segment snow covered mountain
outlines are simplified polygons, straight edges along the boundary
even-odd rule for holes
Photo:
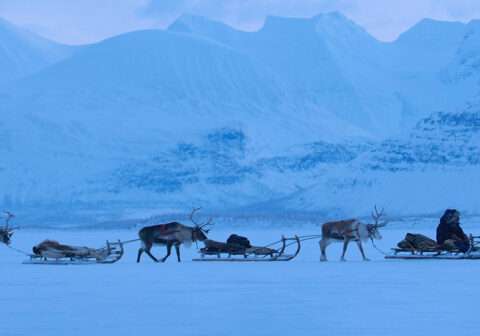
[[[480,186],[478,175],[478,168],[480,164],[480,109],[478,104],[471,104],[459,112],[437,112],[419,121],[407,137],[386,140],[381,143],[362,148],[361,152],[350,160],[334,169],[327,170],[309,186],[267,204],[274,209],[285,209],[309,211],[313,212],[319,209],[327,209],[330,215],[367,214],[373,203],[380,204],[388,208],[396,215],[423,214],[433,214],[441,212],[443,208],[456,207],[468,214],[478,213],[480,202],[474,193]]]
[[[170,26],[169,30],[203,36],[243,51],[283,78],[289,94],[295,96],[295,101],[306,101],[334,112],[343,119],[369,131],[372,135],[380,138],[398,133],[400,128],[413,126],[417,120],[437,110],[459,108],[471,95],[466,94],[448,95],[451,90],[460,91],[457,87],[439,79],[442,72],[452,61],[467,29],[466,24],[424,20],[420,22],[391,43],[383,43],[373,38],[365,30],[342,15],[336,12],[317,15],[310,19],[268,17],[263,28],[256,32],[240,32],[220,23],[193,16],[183,16]]]
[[[184,16],[170,26],[169,30],[189,33],[195,35],[204,36],[244,52],[277,75],[282,81],[290,100],[297,104],[306,104],[310,107],[334,112],[339,117],[370,132],[374,135],[381,131],[383,136],[386,132],[396,130],[401,114],[400,108],[390,107],[388,111],[370,108],[365,102],[363,94],[366,90],[362,90],[357,84],[353,68],[359,68],[351,63],[352,50],[366,50],[356,63],[362,63],[361,67],[368,75],[372,75],[372,69],[375,65],[370,56],[380,44],[360,28],[339,14],[334,13],[319,16],[309,19],[268,17],[262,29],[254,33],[237,31],[225,25],[190,16]],[[371,92],[369,99],[378,94],[381,86],[377,85]],[[396,102],[389,101],[392,106]]]
[[[380,43],[354,23],[336,12],[305,19],[269,17],[258,32],[243,32],[204,18],[183,16],[166,31],[150,30],[127,33],[69,53],[51,53],[47,63],[38,62],[29,73],[15,75],[0,92],[1,119],[0,124],[0,203],[10,208],[31,209],[55,207],[55,211],[87,209],[115,213],[125,208],[182,209],[200,204],[214,211],[264,213],[320,213],[326,216],[367,214],[373,203],[383,204],[395,214],[427,214],[448,206],[464,207],[473,213],[479,206],[467,193],[460,197],[455,194],[477,176],[478,154],[478,110],[475,97],[478,93],[476,58],[477,23],[462,24],[424,20],[391,43]],[[44,42],[51,47],[42,50],[69,50]],[[415,193],[416,201],[412,205],[410,191]]]
[[[0,18],[0,86],[17,79],[30,75],[58,61],[67,57],[73,52],[74,48],[58,44],[40,37],[34,34],[19,28]]]

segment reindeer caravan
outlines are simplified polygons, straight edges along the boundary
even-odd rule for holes
[[[156,262],[165,262],[171,254],[172,248],[175,248],[177,260],[181,261],[180,249],[182,245],[190,246],[194,243],[202,242],[205,246],[199,250],[201,258],[194,258],[193,261],[290,261],[300,253],[300,241],[299,237],[291,238],[283,237],[277,242],[264,246],[252,246],[247,238],[232,234],[225,243],[208,239],[209,226],[213,225],[211,217],[206,223],[201,224],[194,219],[194,215],[201,208],[195,208],[188,217],[195,226],[188,226],[177,222],[173,222],[144,227],[139,232],[139,238],[127,241],[107,242],[105,246],[100,248],[67,245],[54,240],[45,240],[32,248],[33,254],[9,246],[13,232],[13,228],[9,226],[10,219],[14,217],[11,213],[6,212],[7,216],[6,225],[0,229],[0,241],[12,249],[29,256],[23,264],[50,265],[112,264],[120,260],[124,254],[124,244],[140,241],[141,245],[137,255],[137,263],[140,262],[144,253]],[[161,259],[156,258],[151,251],[154,245],[165,246],[168,253]],[[293,253],[286,253],[292,245],[296,246]]]
[[[51,240],[46,240],[33,247],[33,253],[26,253],[9,245],[15,229],[8,224],[14,215],[7,211],[5,227],[0,227],[0,241],[12,249],[28,255],[29,259],[24,264],[53,264],[58,265],[81,264],[108,264],[118,262],[124,254],[124,244],[141,241],[137,256],[137,264],[141,261],[144,253],[155,262],[165,262],[175,248],[178,263],[181,261],[180,249],[182,245],[190,246],[194,243],[198,246],[198,241],[205,246],[198,249],[199,256],[192,261],[254,262],[291,261],[300,253],[302,241],[321,238],[319,242],[321,262],[327,260],[326,249],[333,242],[343,242],[341,260],[345,262],[345,255],[350,242],[356,243],[363,259],[368,262],[362,243],[370,241],[374,247],[381,252],[375,245],[375,241],[382,238],[379,230],[387,224],[383,209],[379,212],[375,205],[372,215],[373,223],[364,223],[357,219],[335,221],[323,223],[320,235],[296,236],[289,238],[284,237],[273,243],[263,246],[253,246],[248,238],[233,234],[224,242],[212,240],[207,237],[212,221],[211,217],[206,223],[198,223],[193,217],[200,208],[193,209],[189,216],[190,221],[195,225],[190,226],[177,222],[173,222],[144,227],[138,233],[139,238],[127,241],[107,242],[105,246],[98,248],[67,245]],[[456,210],[450,209],[445,212],[437,229],[437,241],[421,235],[408,233],[405,237],[391,253],[386,255],[385,259],[480,259],[480,246],[477,240],[480,237],[467,236],[460,227],[459,221],[460,213]],[[160,259],[151,254],[153,246],[165,246],[167,254]]]
[[[195,224],[193,228],[176,222],[145,227],[140,230],[139,235],[142,246],[138,251],[137,262],[140,262],[142,254],[145,253],[155,262],[165,262],[171,254],[172,247],[175,247],[178,262],[181,262],[180,251],[180,246],[183,244],[190,246],[193,242],[203,242],[206,247],[200,248],[200,258],[194,258],[193,261],[235,261],[240,262],[263,261],[289,261],[296,257],[300,251],[300,241],[298,237],[292,238],[287,238],[283,237],[280,241],[264,246],[252,246],[246,237],[235,235],[231,235],[225,243],[208,239],[207,236],[210,230],[206,228],[212,225],[212,217],[206,223],[202,224],[195,221],[194,214],[201,208],[194,208],[189,216],[190,221]],[[151,250],[154,245],[162,245],[167,247],[167,254],[160,260],[151,254]],[[286,251],[292,241],[296,243],[295,253],[289,254]]]

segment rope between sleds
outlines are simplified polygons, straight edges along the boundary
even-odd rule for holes
[[[24,251],[25,250],[18,249],[9,245],[6,245],[6,247],[12,250],[17,252],[18,253],[25,254],[23,255],[29,256],[32,254]]]
[[[372,244],[372,245],[377,251],[385,256],[389,255],[389,254],[380,249],[375,243],[373,239],[371,237],[370,240]]]
[[[307,240],[318,239],[322,237],[321,235],[307,235],[303,236],[298,236],[300,242],[307,241]],[[296,241],[293,241],[289,243],[284,247],[289,247],[289,246],[297,244],[296,243]]]
[[[125,241],[121,241],[119,242],[124,245],[134,242],[139,241],[142,239],[138,238],[136,239],[134,239]]]

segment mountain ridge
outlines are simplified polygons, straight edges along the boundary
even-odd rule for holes
[[[476,120],[475,95],[478,91],[477,42],[477,25],[423,21],[392,43],[380,42],[350,20],[338,14],[324,14],[307,19],[271,17],[257,32],[242,32],[207,19],[186,16],[173,23],[168,30],[147,30],[123,34],[82,48],[17,80],[0,90],[2,120],[0,124],[0,154],[5,160],[0,165],[0,202],[27,208],[57,204],[68,208],[117,209],[122,206],[149,207],[158,203],[169,209],[183,208],[196,204],[217,210],[260,209],[277,212],[284,210],[360,215],[368,211],[381,194],[386,204],[395,214],[415,214],[430,213],[449,203],[460,204],[446,189],[458,190],[474,177],[478,162],[477,130],[463,126]],[[429,188],[443,196],[430,200],[424,190]],[[462,199],[470,210],[478,206],[465,195]],[[408,204],[410,188],[415,194],[415,204]],[[451,181],[459,173],[459,185]]]

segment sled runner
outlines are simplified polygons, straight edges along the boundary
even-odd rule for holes
[[[447,250],[436,247],[424,248],[416,248],[413,246],[409,248],[392,248],[392,253],[385,256],[385,259],[423,260],[428,259],[435,260],[433,259],[446,260],[473,260],[480,259],[480,236],[469,235],[470,243],[470,249],[465,253],[458,250]]]
[[[85,247],[71,246],[59,244],[58,242],[47,240],[34,247],[34,254],[31,254],[29,259],[25,260],[22,264],[49,265],[72,265],[95,264],[110,264],[116,262],[122,258],[124,251],[123,245],[121,241],[115,242],[106,241],[106,246],[98,249]]]
[[[193,261],[207,261],[240,262],[260,262],[283,261],[289,261],[293,259],[299,254],[301,247],[301,241],[299,237],[287,238],[283,237],[277,242],[264,246],[251,246],[249,243],[239,244],[242,240],[247,238],[234,235],[232,235],[226,243],[209,240],[204,241],[205,247],[200,250],[200,258],[193,259]],[[238,237],[238,242],[231,242],[231,238],[235,236]],[[294,246],[292,253],[287,252],[290,246]]]

